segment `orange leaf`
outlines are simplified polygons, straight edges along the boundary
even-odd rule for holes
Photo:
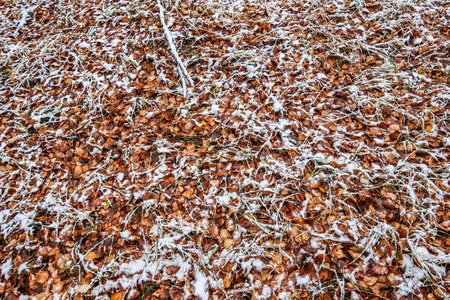
[[[95,252],[94,252],[93,251],[89,252],[85,257],[85,260],[92,260],[99,257],[98,256]]]

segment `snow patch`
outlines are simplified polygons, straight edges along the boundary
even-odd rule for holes
[[[202,271],[197,271],[196,275],[196,279],[193,284],[195,290],[194,293],[197,296],[202,300],[208,300],[209,298],[209,294],[208,289],[209,285],[208,284],[208,280],[205,276]]]
[[[10,258],[5,262],[3,263],[0,269],[1,269],[1,272],[5,279],[8,280],[10,277],[9,273],[13,268],[13,263],[12,258]]]

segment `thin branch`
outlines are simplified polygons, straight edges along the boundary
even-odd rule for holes
[[[175,45],[173,39],[173,37],[170,31],[165,22],[164,13],[165,8],[161,5],[160,1],[158,0],[157,3],[159,10],[160,19],[165,35],[171,51],[177,63],[178,69],[179,72],[181,77],[183,88],[183,94],[185,98],[187,94],[186,84],[185,79],[187,79],[187,80],[192,87],[194,83],[188,72],[185,67],[178,53]]]

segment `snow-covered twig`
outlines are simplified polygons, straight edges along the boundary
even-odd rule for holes
[[[168,27],[165,22],[164,13],[165,8],[162,5],[159,0],[157,0],[157,4],[159,8],[159,13],[161,24],[163,28],[165,35],[171,51],[176,61],[183,85],[183,96],[186,97],[187,93],[185,78],[187,80],[192,87],[194,83],[188,72],[185,67],[178,53],[175,45],[173,39],[173,37]]]

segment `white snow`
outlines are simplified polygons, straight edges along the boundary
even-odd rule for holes
[[[317,76],[318,79],[320,80],[328,78],[325,74],[321,73],[318,73]]]
[[[0,90],[1,97],[10,89],[16,95],[0,105],[0,115],[13,115],[0,135],[0,160],[5,166],[0,172],[1,198],[4,204],[0,212],[0,226],[3,237],[22,231],[30,242],[41,209],[53,218],[44,228],[55,232],[56,243],[73,234],[77,226],[97,213],[86,211],[94,183],[99,183],[98,196],[105,205],[123,197],[139,207],[152,225],[127,230],[136,210],[119,220],[113,239],[139,239],[139,258],[133,253],[119,252],[111,262],[100,266],[76,259],[77,247],[66,264],[77,265],[95,273],[95,281],[108,273],[114,276],[90,290],[99,299],[106,299],[103,293],[119,286],[131,290],[141,283],[160,275],[166,280],[184,280],[194,272],[194,293],[201,299],[209,299],[220,286],[221,268],[228,263],[247,272],[246,283],[234,289],[262,289],[260,300],[275,295],[280,299],[288,299],[295,284],[317,294],[325,283],[313,280],[316,274],[296,277],[285,290],[267,286],[252,277],[252,271],[272,270],[272,265],[263,262],[266,249],[279,246],[272,240],[286,237],[285,204],[293,204],[294,219],[305,219],[310,209],[319,214],[330,210],[333,217],[345,211],[346,220],[327,221],[326,231],[319,234],[313,225],[306,228],[313,253],[302,252],[302,260],[320,268],[313,255],[327,254],[326,245],[348,242],[365,247],[361,257],[361,268],[354,271],[342,270],[346,280],[362,274],[370,261],[382,261],[375,248],[383,238],[389,243],[404,245],[404,261],[397,296],[413,294],[428,279],[441,286],[450,259],[448,254],[423,242],[435,237],[438,224],[434,224],[449,187],[447,168],[450,138],[445,130],[446,113],[436,114],[436,109],[444,110],[450,98],[447,85],[430,77],[429,70],[450,71],[433,55],[442,36],[428,28],[424,19],[440,13],[432,1],[383,1],[380,9],[369,10],[359,2],[331,1],[306,1],[303,7],[279,5],[281,1],[247,1],[241,0],[189,1],[204,12],[191,11],[183,17],[184,1],[156,1],[157,6],[133,1],[117,1],[111,6],[92,3],[95,24],[86,27],[69,2],[58,23],[69,21],[73,27],[82,26],[85,34],[73,40],[58,31],[43,27],[42,39],[27,43],[27,23],[34,25],[35,9],[46,1],[22,1],[10,11],[12,34],[3,36],[6,61],[12,70],[5,79],[11,85]],[[417,230],[408,232],[408,237],[400,239],[392,227],[376,220],[379,212],[368,211],[353,218],[356,209],[348,198],[371,193],[374,181],[382,183],[375,191],[399,204],[400,217],[417,221]],[[52,147],[73,143],[75,125],[90,137],[87,144],[94,148],[86,155],[95,156],[96,163],[75,186],[68,183],[72,175],[58,156],[47,156]],[[142,128],[140,111],[146,110],[144,126],[154,123],[167,108],[177,117],[208,130],[197,134],[203,138],[202,156],[184,155],[182,142],[175,142],[182,128],[174,123],[166,128],[148,128],[144,134],[153,138],[144,143],[134,134]],[[228,235],[235,240],[229,249],[214,244],[205,251],[190,234],[203,238],[211,223],[224,211],[228,217],[245,216],[257,230],[247,229],[237,221]],[[382,130],[373,133],[373,143],[366,144],[366,133],[386,121],[385,109],[390,118],[404,118],[402,131],[414,148],[405,155],[396,151],[397,144]],[[123,127],[121,117],[111,119],[110,127],[100,129],[111,115],[109,101],[124,93],[132,93],[146,80],[145,75],[155,86],[145,91],[158,96],[123,96],[116,112],[127,116]],[[312,18],[325,12],[342,20],[325,27],[297,25],[300,18]],[[187,183],[200,193],[180,205],[176,187]],[[260,23],[241,19],[249,7],[263,13],[257,16],[271,27],[260,34]],[[418,68],[403,67],[391,56],[409,54],[415,51],[426,51],[413,57]],[[422,163],[409,159],[416,151],[427,152],[435,162],[434,168]],[[348,68],[364,60],[363,51],[366,59],[375,59],[368,68],[346,76]],[[103,145],[116,128],[122,129],[115,138],[120,155]],[[4,258],[0,273],[7,281],[13,271],[13,260]],[[31,77],[39,82],[31,99],[24,85]],[[343,109],[334,108],[338,92],[347,94]],[[342,58],[350,63],[328,66],[327,56]],[[403,100],[420,104],[428,98],[429,108],[402,106]],[[212,183],[218,162],[225,165],[225,173]],[[33,128],[39,132],[38,144],[29,146]],[[51,125],[66,120],[66,112],[71,114],[69,127]],[[384,40],[378,29],[393,32],[392,40]],[[132,162],[139,151],[150,151],[145,159]],[[160,23],[133,22],[137,14],[140,20],[159,18]],[[84,137],[78,137],[81,146],[66,151],[84,152]],[[112,162],[122,156],[124,169],[117,170]],[[167,41],[167,51],[147,50]],[[163,273],[169,265],[181,267],[175,274]],[[220,137],[213,136],[203,121],[216,123],[212,128]],[[389,251],[384,258],[389,264],[395,257],[395,251]],[[405,24],[403,37],[396,36],[398,24]],[[31,271],[25,262],[18,267],[18,273]],[[430,147],[435,137],[442,139],[442,145]],[[219,25],[211,32],[201,27],[212,24]],[[204,96],[202,107],[197,111],[195,103]],[[185,215],[182,209],[175,210],[176,205],[190,207]],[[53,87],[59,91],[55,96],[45,90]],[[22,123],[29,117],[33,122],[29,128]],[[16,245],[13,251],[35,246]],[[320,183],[325,193],[311,187]],[[368,106],[376,107],[375,112],[365,113]],[[282,276],[274,276],[274,283],[282,281]],[[214,41],[203,43],[212,33]],[[395,185],[395,194],[385,192]],[[218,51],[215,41],[224,42]],[[352,299],[359,299],[358,293],[351,293]],[[169,100],[171,108],[160,105]],[[43,263],[41,256],[32,265]],[[361,160],[369,157],[369,167]],[[201,55],[195,48],[202,43]],[[121,22],[126,15],[132,22]],[[409,120],[420,125],[410,127]],[[46,192],[36,200],[39,191]]]
[[[205,276],[202,271],[197,271],[196,274],[196,278],[193,284],[195,290],[194,293],[197,296],[202,300],[207,300],[209,299],[209,295],[208,288],[209,287],[208,280]]]
[[[247,275],[254,267],[258,272],[261,272],[263,268],[267,267],[266,266],[261,260],[253,258],[251,258],[247,261],[243,262],[241,262],[241,267],[246,270]]]
[[[422,279],[426,277],[426,271],[422,269],[415,266],[414,261],[409,255],[405,254],[403,256],[403,265],[402,265],[405,269],[403,280],[397,287],[396,295],[398,298],[403,296],[407,296],[412,293],[423,285]]]
[[[24,271],[28,269],[28,267],[27,266],[28,262],[23,262],[25,263],[22,263],[19,267],[17,272],[19,275]]]
[[[12,258],[10,258],[4,262],[1,267],[1,272],[5,279],[8,280],[10,277],[9,273],[12,269],[13,267],[13,263]]]
[[[80,43],[77,45],[81,48],[90,48],[91,46],[90,44],[84,41]]]
[[[121,270],[130,275],[133,275],[142,272],[145,268],[147,264],[144,260],[140,259],[136,260],[134,260],[127,263],[123,263],[120,267]]]
[[[278,294],[278,299],[283,300],[288,300],[292,299],[291,297],[291,293],[287,292],[282,292]]]
[[[262,290],[262,292],[261,296],[258,297],[258,299],[269,299],[272,293],[272,291],[270,287],[266,285],[265,285]]]
[[[123,239],[128,239],[131,235],[130,231],[126,230],[125,230],[121,232],[120,235]]]
[[[296,277],[296,284],[300,286],[303,286],[308,285],[312,283],[313,283],[310,278],[309,275],[304,275],[306,276],[300,276]]]

